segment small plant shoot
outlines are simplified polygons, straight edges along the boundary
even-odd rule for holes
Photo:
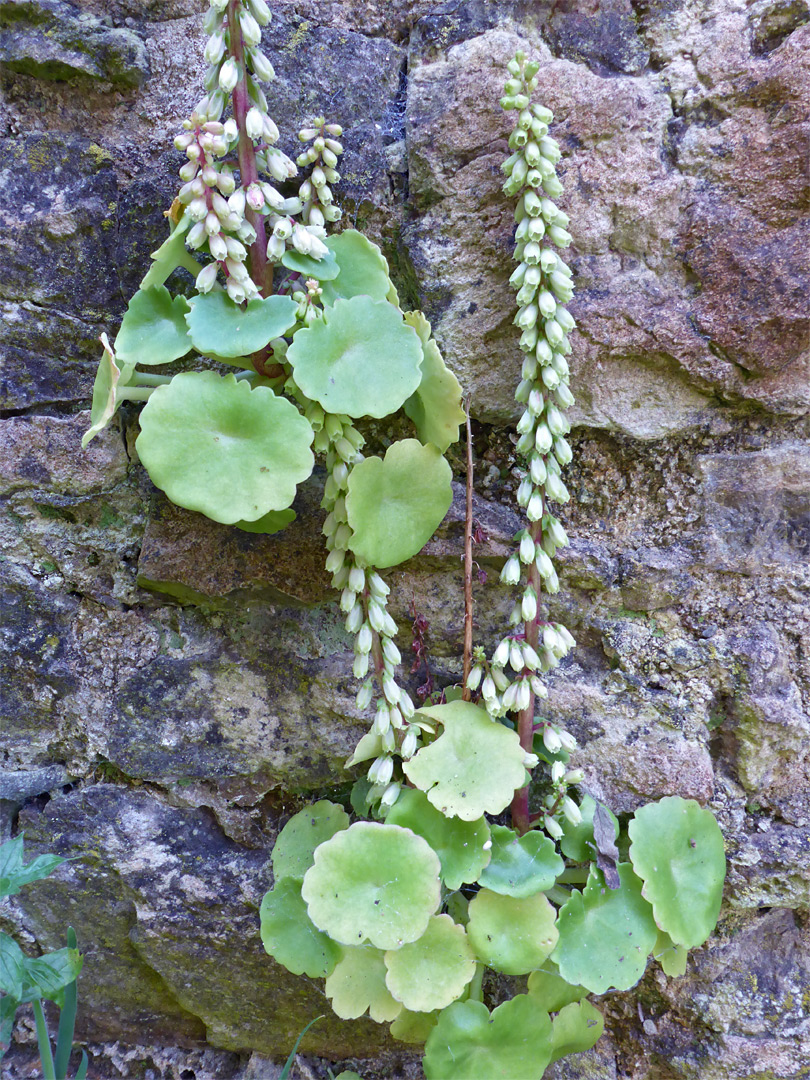
[[[358,709],[371,723],[346,766],[363,770],[345,807],[322,799],[287,821],[272,852],[273,885],[261,904],[261,938],[269,956],[295,974],[320,979],[337,1016],[390,1023],[393,1038],[423,1046],[426,1080],[538,1080],[552,1061],[591,1048],[603,1030],[602,1016],[587,995],[635,986],[653,956],[670,975],[684,971],[687,950],[703,944],[718,918],[725,868],[722,834],[711,812],[676,796],[637,810],[622,838],[617,820],[583,790],[573,735],[537,714],[551,673],[576,644],[567,627],[551,620],[543,599],[560,588],[554,555],[569,542],[557,510],[570,499],[562,472],[572,458],[569,434],[572,273],[560,254],[572,241],[556,168],[562,152],[549,131],[553,113],[533,100],[540,65],[520,52],[510,61],[501,106],[513,118],[503,191],[515,204],[515,323],[522,355],[516,447],[520,472],[517,502],[526,519],[500,577],[515,596],[507,630],[491,651],[466,643],[463,684],[419,709],[399,681],[398,628],[388,609],[389,587],[379,572],[417,555],[439,526],[451,503],[451,469],[443,455],[460,434],[462,392],[420,311],[403,311],[382,250],[355,229],[341,227],[332,187],[338,180],[341,128],[324,117],[304,118],[297,160],[282,153],[263,87],[274,74],[259,46],[270,12],[265,0],[213,0],[205,17],[206,92],[174,143],[187,158],[170,218],[172,229],[130,304],[113,346],[104,338],[86,442],[108,424],[123,401],[143,402],[136,451],[153,482],[176,504],[243,530],[276,532],[292,520],[297,488],[322,464],[326,563],[353,646]],[[398,415],[407,434],[379,454],[364,454],[364,420]],[[525,990],[494,1008],[483,991],[485,970],[523,978]],[[194,276],[189,296],[170,294],[177,271]]]

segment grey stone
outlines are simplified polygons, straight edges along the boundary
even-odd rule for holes
[[[2,34],[0,49],[0,66],[47,80],[65,80],[81,76],[102,80],[126,88],[139,86],[149,77],[149,64],[143,40],[135,31],[125,28],[110,28],[93,15],[79,13],[73,5],[57,0],[5,0],[0,6],[0,27]]]

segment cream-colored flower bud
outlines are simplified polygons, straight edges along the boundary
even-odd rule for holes
[[[187,161],[179,170],[178,174],[182,180],[187,182],[191,181],[196,177],[199,170],[199,166],[196,160]]]
[[[243,8],[239,13],[239,23],[244,43],[248,46],[255,46],[259,44],[261,40],[261,29],[257,21],[248,9]]]
[[[209,246],[209,250],[213,258],[219,261],[224,261],[227,257],[227,248],[224,240],[218,232],[208,237]]]
[[[218,84],[221,91],[226,94],[231,93],[236,86],[239,80],[239,66],[233,57],[229,57],[225,62],[219,72],[218,80]]]
[[[249,49],[249,62],[256,77],[263,82],[269,82],[275,80],[275,72],[272,64],[262,51],[257,48]]]
[[[198,222],[204,220],[208,213],[208,207],[205,199],[197,197],[192,200],[188,206],[188,212],[191,219]]]
[[[218,64],[226,52],[225,32],[221,29],[208,39],[204,51],[204,58],[208,64],[214,65]]]
[[[210,292],[216,282],[217,276],[218,266],[215,262],[209,264],[197,275],[195,283],[198,293],[205,294]]]
[[[248,135],[252,140],[257,141],[262,137],[263,131],[263,119],[262,114],[257,107],[253,106],[248,111],[245,120],[245,128]]]
[[[271,11],[265,0],[248,0],[248,5],[252,14],[261,27],[269,24],[271,20]]]

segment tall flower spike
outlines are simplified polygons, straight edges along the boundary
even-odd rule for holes
[[[314,449],[325,453],[327,472],[322,507],[328,512],[323,528],[327,550],[326,568],[332,575],[332,586],[341,591],[341,605],[347,631],[354,636],[354,676],[363,681],[357,696],[357,707],[363,710],[370,705],[374,694],[372,679],[377,683],[376,711],[371,731],[360,743],[351,761],[357,763],[375,757],[367,773],[372,786],[368,796],[370,804],[384,799],[387,806],[392,805],[399,793],[399,782],[391,786],[395,766],[394,755],[407,760],[420,746],[420,729],[409,722],[416,711],[409,695],[397,682],[396,671],[402,657],[394,641],[398,628],[387,608],[388,587],[376,571],[362,564],[350,549],[352,531],[349,525],[345,499],[351,468],[362,459],[363,438],[349,417],[326,413],[311,404],[307,414],[316,429]]]
[[[522,332],[520,347],[525,356],[516,397],[523,410],[518,426],[518,451],[526,468],[518,490],[518,502],[526,511],[529,526],[521,535],[517,553],[507,561],[501,580],[521,587],[521,598],[513,614],[514,642],[520,644],[520,651],[500,644],[493,658],[485,705],[495,718],[510,711],[518,713],[518,728],[525,751],[532,751],[535,699],[547,695],[538,671],[547,672],[556,667],[575,642],[566,629],[549,623],[541,604],[542,592],[553,593],[560,587],[551,557],[568,539],[553,511],[553,503],[566,503],[570,495],[559,473],[571,460],[571,449],[565,437],[571,427],[565,413],[572,403],[566,355],[572,350],[567,336],[576,324],[564,305],[574,293],[571,272],[555,249],[570,245],[569,217],[552,201],[563,192],[555,167],[561,156],[558,144],[548,133],[554,114],[531,100],[537,85],[538,62],[528,62],[520,51],[508,65],[509,76],[500,105],[517,116],[509,141],[511,155],[501,166],[505,174],[504,193],[517,199],[515,259],[518,264],[509,281],[517,292],[518,311],[513,322]],[[576,807],[565,793],[562,776],[556,782],[556,794],[544,823],[552,837],[557,833],[556,816],[576,816]],[[516,794],[512,819],[520,832],[529,828],[528,793],[525,788]],[[504,667],[507,651],[514,678],[506,675]]]

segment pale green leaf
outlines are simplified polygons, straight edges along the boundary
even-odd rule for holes
[[[325,410],[355,417],[367,416],[381,418],[397,411],[418,386],[421,376],[422,349],[416,332],[406,325],[400,312],[387,302],[373,300],[367,296],[353,296],[325,309],[324,317],[297,332],[287,352],[287,359],[293,366],[296,383],[308,397],[319,402]]]
[[[291,402],[275,395],[269,387],[251,388],[247,383],[208,371],[177,374],[170,383],[156,388],[141,413],[137,451],[153,482],[177,505],[201,512],[214,520],[228,524],[243,520],[253,521],[273,510],[286,509],[295,498],[296,486],[311,473],[314,460],[310,447],[313,436],[312,428]]]
[[[25,982],[25,957],[18,945],[9,935],[0,932],[0,989],[16,1001],[20,1001],[24,992]]]
[[[552,1049],[551,1061],[554,1062],[567,1055],[584,1052],[592,1048],[597,1042],[604,1030],[604,1019],[599,1010],[588,1001],[567,1004],[553,1020],[551,1037]]]
[[[382,952],[375,947],[365,946],[344,946],[340,959],[331,975],[326,980],[325,991],[335,1013],[343,1019],[356,1019],[368,1011],[371,1019],[379,1023],[394,1020],[402,1010],[402,1004],[393,998],[386,985],[386,969]]]
[[[190,310],[186,317],[192,344],[203,355],[215,354],[224,358],[247,357],[263,348],[273,339],[281,336],[295,325],[298,305],[289,297],[277,295],[252,300],[244,307],[231,300],[224,292],[217,290],[193,298]]]
[[[631,842],[630,857],[634,870],[644,882],[643,895],[652,904],[657,925],[667,932],[674,943],[691,948],[701,945],[715,927],[720,909],[726,866],[723,837],[714,815],[695,801],[672,796],[645,806],[636,812],[628,827]]]
[[[439,1013],[435,1010],[429,1013],[415,1012],[403,1008],[396,1020],[391,1024],[390,1035],[399,1041],[411,1044],[424,1044],[430,1033],[436,1025]]]
[[[606,887],[601,873],[593,868],[583,892],[575,891],[559,912],[558,923],[560,938],[552,958],[559,968],[562,977],[572,984],[585,986],[590,992],[603,993],[611,987],[624,991],[635,985],[643,974],[657,935],[652,909],[641,894],[641,884],[629,863],[619,864],[620,888],[611,890]]]
[[[572,985],[562,978],[556,965],[550,960],[546,960],[540,968],[530,973],[528,980],[528,993],[537,998],[543,1009],[549,1012],[556,1012],[572,1002],[577,1002],[586,997],[589,992],[586,987],[579,985]]]
[[[370,456],[354,466],[349,475],[346,509],[352,532],[350,548],[370,565],[382,568],[394,566],[417,554],[434,533],[452,503],[451,468],[436,447],[423,445],[415,438],[394,442],[387,450],[384,459]]]
[[[345,768],[350,768],[355,765],[379,756],[382,752],[382,738],[370,731],[362,736],[350,758],[345,762]]]
[[[23,851],[24,843],[23,834],[18,835],[0,846],[0,897],[16,895],[24,885],[43,879],[48,876],[59,866],[66,861],[62,858],[52,854],[44,854],[36,857],[26,865],[23,864]]]
[[[463,927],[456,924],[448,914],[432,916],[424,934],[416,941],[385,953],[386,984],[394,998],[410,1010],[424,1013],[445,1007],[459,998],[476,971],[476,960]]]
[[[119,363],[145,366],[167,364],[186,355],[191,349],[192,345],[186,322],[189,304],[184,296],[173,297],[164,286],[154,286],[135,293],[130,302],[114,344],[115,354]]]
[[[82,448],[86,447],[93,438],[107,426],[120,404],[116,392],[119,386],[126,385],[132,377],[133,367],[124,365],[120,368],[105,333],[101,338],[104,349],[95,378],[92,396],[91,413],[91,425],[82,438]]]
[[[151,256],[154,262],[140,284],[140,289],[144,290],[154,286],[163,285],[174,270],[181,267],[187,270],[196,278],[202,268],[186,248],[185,236],[193,221],[185,211],[180,220],[167,239]]]
[[[485,813],[499,814],[510,802],[516,790],[525,780],[524,754],[517,732],[491,720],[485,710],[469,702],[455,701],[448,704],[421,709],[417,715],[424,714],[442,724],[444,729],[435,741],[419,750],[415,756],[403,764],[404,773],[418,789],[425,791],[431,803],[446,815],[459,817],[466,821],[475,821]]]
[[[426,1044],[423,1064],[426,1080],[540,1080],[551,1056],[551,1019],[529,995],[517,995],[489,1013],[485,1005],[477,1001],[456,1002],[443,1011]]]
[[[300,881],[290,877],[282,879],[274,888],[265,894],[260,907],[261,938],[265,949],[274,959],[296,975],[305,974],[312,978],[329,976],[341,956],[340,948],[331,938],[312,924],[302,897]]]
[[[423,356],[421,381],[416,391],[405,403],[403,408],[416,427],[419,438],[424,443],[431,443],[444,453],[452,443],[457,442],[459,425],[465,422],[465,413],[461,406],[462,390],[456,376],[447,368],[437,344],[431,336],[430,324],[420,310],[404,314],[405,322],[416,330],[422,345]]]
[[[347,230],[337,235],[331,236],[325,242],[336,258],[339,271],[337,279],[324,282],[322,301],[330,306],[339,298],[349,298],[364,294],[375,300],[386,300],[391,287],[387,261],[378,247],[357,230]]]
[[[653,958],[658,961],[666,975],[673,977],[685,974],[689,950],[681,945],[676,945],[665,931],[660,930],[653,949]]]
[[[597,804],[590,795],[584,794],[580,806],[582,821],[575,825],[566,819],[562,820],[563,836],[560,842],[561,850],[565,856],[577,862],[587,862],[594,861],[596,857],[596,847],[594,843],[594,832],[593,819]],[[619,835],[619,822],[613,813],[605,807],[613,823],[615,840]]]
[[[348,829],[350,821],[342,807],[327,800],[320,800],[296,814],[289,820],[279,834],[272,852],[273,875],[276,881],[289,876],[301,881],[313,862],[315,849],[339,831]]]
[[[367,940],[380,949],[395,949],[422,936],[440,901],[439,858],[424,840],[405,828],[372,822],[356,822],[348,830],[339,832],[316,849],[314,864],[306,873],[302,891],[312,921],[339,943],[359,945]]]
[[[520,898],[528,897],[551,888],[566,865],[557,853],[554,842],[536,829],[520,836],[512,829],[503,826],[493,825],[491,860],[478,879],[479,883],[494,892]]]
[[[254,521],[239,520],[233,523],[235,527],[247,532],[259,534],[273,534],[281,531],[295,520],[296,514],[291,508],[278,511],[271,511]]]
[[[333,252],[329,252],[322,259],[318,260],[309,255],[303,254],[297,251],[288,249],[282,256],[282,265],[309,278],[313,278],[320,282],[331,281],[339,275],[340,268]]]
[[[193,223],[185,210],[177,224],[168,237],[160,246],[157,252],[152,252],[153,265],[149,269],[144,279],[140,284],[139,288],[150,288],[154,285],[162,285],[175,269],[183,266],[195,279],[203,268],[191,254],[186,246],[186,234]]]
[[[555,925],[556,911],[543,894],[521,899],[494,893],[482,888],[470,902],[467,930],[470,942],[480,960],[496,970],[511,975],[525,974],[541,966],[557,944],[558,932]]]
[[[63,948],[35,958],[25,958],[24,987],[20,1001],[28,1002],[41,998],[52,1000],[61,1006],[65,989],[78,977],[82,967],[82,958],[76,948]]]
[[[491,856],[484,846],[490,840],[490,829],[483,817],[473,821],[464,821],[459,818],[448,818],[433,806],[423,792],[413,788],[404,788],[386,819],[388,823],[408,828],[425,839],[440,858],[442,880],[449,889],[459,889],[463,883],[475,882]]]

